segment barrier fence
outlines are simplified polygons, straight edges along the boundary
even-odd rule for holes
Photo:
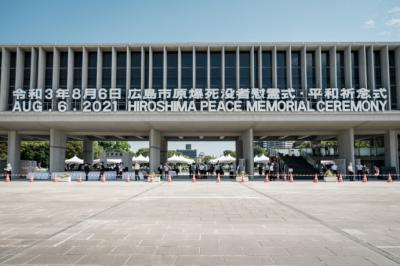
[[[228,174],[222,175],[174,175],[162,175],[158,174],[144,175],[137,175],[133,172],[123,172],[121,176],[117,176],[116,171],[105,171],[102,176],[99,171],[90,171],[86,177],[85,172],[75,171],[73,172],[59,172],[50,174],[49,172],[35,172],[22,175],[23,174],[12,174],[8,177],[9,181],[15,180],[42,181],[117,181],[148,181],[152,178],[152,181],[167,181],[172,182],[173,180],[186,181],[209,181],[214,180],[249,181],[266,181],[267,178],[270,182],[287,181],[323,181],[332,182],[340,180],[340,176],[343,181],[362,181],[365,179],[372,181],[398,181],[400,177],[399,174],[362,175],[345,175],[331,176],[327,177],[319,173],[313,174],[279,174],[257,175],[250,176],[246,174],[242,175],[238,174],[232,176]],[[3,173],[0,177],[1,180],[7,181],[7,175]]]

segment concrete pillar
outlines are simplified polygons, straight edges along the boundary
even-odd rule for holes
[[[368,72],[367,77],[368,86],[369,90],[373,90],[375,87],[375,79],[374,72],[375,74],[374,67],[374,50],[373,46],[371,46],[367,48],[367,74]]]
[[[301,81],[303,96],[306,97],[308,92],[307,87],[307,76],[306,53],[306,46],[303,46],[301,50]]]
[[[46,53],[43,48],[39,48],[38,59],[38,75],[37,84],[38,88],[46,89],[45,88],[45,77],[46,59]]]
[[[2,48],[2,54],[1,71],[1,75],[0,96],[0,111],[6,111],[8,108],[8,97],[9,77],[10,57],[10,52],[4,48]]]
[[[277,50],[276,46],[274,46],[272,52],[272,87],[275,88],[277,87]],[[284,88],[279,88],[282,89]]]
[[[181,88],[182,81],[181,83],[182,76],[181,78],[182,74],[180,73],[182,73],[182,69],[181,54],[181,48],[179,45],[178,50],[177,56],[178,58],[177,57],[178,61],[177,59],[178,67],[178,74],[177,72],[178,80],[178,85],[177,83],[178,89],[182,89]]]
[[[359,54],[359,60],[360,78],[360,88],[368,88],[367,75],[367,68],[366,51],[366,47],[364,46],[360,49]]]
[[[287,54],[286,59],[286,66],[287,64],[286,70],[287,82],[287,86],[288,88],[292,88],[292,61],[291,63],[292,56],[291,47],[290,45],[287,49],[286,54]]]
[[[153,86],[153,80],[152,75],[153,77],[153,54],[152,49],[153,48],[149,47],[149,51],[148,66],[148,76],[149,74],[148,81],[148,88],[152,88]]]
[[[31,50],[31,61],[30,84],[30,88],[32,89],[37,88],[37,67],[38,53],[36,49],[32,47]]]
[[[382,83],[382,87],[387,89],[388,99],[388,105],[387,110],[391,111],[391,89],[390,78],[389,59],[389,51],[388,46],[386,46],[380,51],[381,69]]]
[[[255,61],[254,54],[254,50],[255,52],[254,46],[251,47],[250,56],[250,87],[253,88],[254,88],[255,82],[254,59]]]
[[[318,88],[322,88],[322,70],[321,53],[321,46],[319,46],[316,51],[315,53],[315,57],[316,63],[315,61],[316,77],[316,87]],[[323,89],[325,89],[324,87]]]
[[[102,88],[102,62],[103,60],[102,51],[100,47],[98,47],[97,50],[97,71],[96,88],[98,89]]]
[[[112,55],[111,72],[111,86],[112,88],[116,88],[117,86],[117,77],[116,79],[117,71],[117,52],[115,47],[112,47]]]
[[[235,147],[236,155],[237,159],[239,159],[243,158],[243,142],[241,138],[238,138],[235,143]]]
[[[20,135],[16,132],[18,131],[10,131],[8,134],[8,148],[7,159],[7,163],[10,163],[12,167],[12,173],[15,174],[20,174],[20,146],[21,140]]]
[[[145,55],[146,55],[143,45],[141,48],[141,84],[140,82],[141,86],[142,94],[145,87],[145,81],[146,79],[145,74],[146,76],[145,67]],[[150,60],[148,57],[148,67],[149,67],[148,71],[148,75],[149,75],[150,71]],[[131,71],[131,69],[128,70]],[[149,81],[150,83],[150,78]],[[146,77],[148,78],[150,77]]]
[[[221,78],[222,80],[221,85],[221,89],[225,89],[225,48],[224,46],[222,47],[221,62],[222,60],[221,65]]]
[[[236,49],[236,89],[240,88],[240,53],[239,46],[237,46]]]
[[[354,129],[350,128],[339,133],[338,136],[338,143],[339,159],[346,159],[346,168],[348,164],[351,161],[354,167],[355,163],[354,144]]]
[[[166,141],[165,137],[161,136],[160,145],[160,163],[164,164],[165,162],[166,164],[168,157],[167,159],[168,144],[167,139]]]
[[[74,52],[71,47],[68,47],[68,54],[67,73],[67,88],[70,93],[70,95],[72,94],[73,86],[74,65]],[[67,99],[68,105],[68,110],[70,110],[71,104],[70,106],[71,101],[71,97]]]
[[[244,159],[245,157],[246,172],[249,176],[253,176],[254,174],[254,161],[253,136],[253,130],[254,129],[250,128],[243,133],[241,139],[242,139],[243,155]]]
[[[398,141],[398,134],[397,132],[393,130],[389,130],[384,136],[384,146],[385,162],[385,166],[386,166],[396,167],[396,171],[398,174],[399,170],[399,162]]]
[[[160,164],[160,160],[161,140],[161,136],[160,132],[154,129],[150,130],[149,140],[150,152],[149,159],[150,173],[154,172],[155,174],[157,171],[157,169]]]
[[[52,88],[54,94],[59,87],[60,65],[60,51],[56,48],[54,48],[53,51],[53,61],[52,84]],[[57,100],[54,96],[53,99],[52,109],[57,110],[57,103],[56,105]]]
[[[329,58],[330,56],[330,72],[331,86],[332,88],[336,88],[337,86],[337,72],[336,65],[337,67],[336,58],[336,46],[335,46],[330,49]]]
[[[211,61],[210,56],[210,48],[208,45],[207,50],[207,88],[210,88],[210,84],[211,80],[210,75],[210,64],[211,66],[210,59]]]
[[[192,51],[192,88],[196,88],[196,51],[195,46],[193,46]],[[189,87],[188,89],[190,89]]]
[[[88,140],[84,140],[83,143],[83,155],[84,163],[91,164],[89,165],[93,164],[94,155],[93,146],[93,141]]]
[[[345,48],[344,56],[345,74],[345,84],[346,88],[352,88],[352,71],[351,52],[351,46],[349,46]]]
[[[400,48],[397,48],[395,51],[395,69],[396,83],[397,101],[397,110],[400,110]]]
[[[50,129],[50,162],[49,169],[50,173],[62,171],[64,171],[65,162],[66,144],[66,135],[65,133],[55,129]]]
[[[258,86],[259,88],[263,88],[262,79],[262,46],[259,46],[258,53]]]
[[[24,71],[24,61],[25,53],[21,48],[17,48],[16,59],[16,74],[15,85],[15,89],[19,89],[23,87]]]

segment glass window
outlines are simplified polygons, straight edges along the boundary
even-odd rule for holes
[[[301,53],[298,51],[293,51],[291,54],[292,74],[292,88],[295,89],[296,95],[300,95],[301,87]]]
[[[353,88],[358,89],[360,88],[360,84],[359,67],[359,52],[357,51],[352,51],[351,54],[352,73],[352,84]]]
[[[52,75],[53,77],[53,52],[46,52],[46,60],[45,79],[45,89],[50,88],[52,88],[53,80]],[[52,100],[50,100],[44,99],[43,109],[46,110],[48,110],[52,108]]]
[[[154,52],[153,55],[153,88],[156,89],[162,89],[163,87],[163,53],[161,52]]]
[[[315,53],[313,52],[307,52],[306,55],[306,60],[307,78],[307,87],[308,89],[313,88],[315,88],[316,84],[315,65]]]
[[[340,51],[336,52],[336,62],[337,80],[337,88],[341,89],[341,88],[345,87],[345,76],[344,51]]]
[[[111,73],[112,57],[112,53],[110,52],[103,52],[102,55],[103,56],[102,61],[102,88],[107,88],[108,90],[111,86]]]
[[[29,89],[30,85],[30,79],[31,61],[31,52],[25,52],[24,55],[24,64],[23,83],[23,87],[25,90]]]
[[[240,52],[240,61],[239,59],[240,65],[240,87],[243,88],[250,88],[251,86],[251,74],[250,69],[251,71],[250,64],[250,52]]]
[[[97,84],[96,85],[97,73],[97,53],[95,52],[89,52],[88,55],[88,87],[91,88],[96,88]]]
[[[375,88],[379,88],[382,87],[382,79],[381,66],[381,62],[380,51],[374,51],[374,66],[375,84]]]
[[[74,89],[82,89],[82,52],[74,51],[74,57],[73,76],[73,85]],[[72,99],[71,97],[71,109],[74,110],[80,110],[81,108],[81,99]]]
[[[210,83],[211,88],[220,88],[222,87],[221,80],[222,82],[221,67],[222,63],[221,62],[222,58],[221,56],[221,52],[211,52],[210,55]]]
[[[278,51],[280,52],[277,52],[277,87],[281,89],[285,89],[287,88],[286,61],[286,52],[282,51]]]
[[[191,52],[182,52],[181,55],[181,76],[182,78],[181,83],[181,87],[189,89],[192,88],[193,82],[193,53]]]
[[[329,52],[327,51],[322,51],[321,54],[321,67],[322,85],[322,89],[330,88],[331,81],[330,76],[330,61]]]
[[[389,68],[390,82],[390,86],[391,104],[391,108],[394,109],[398,109],[397,102],[397,95],[396,76],[395,56],[395,52],[392,50],[393,51],[389,51]]]
[[[167,88],[169,89],[173,89],[178,87],[178,53],[176,52],[167,52]]]
[[[140,89],[141,87],[141,52],[131,52],[131,82],[130,87],[133,88]]]
[[[60,55],[60,61],[59,80],[59,88],[66,89],[67,87],[67,80],[68,62],[68,52],[61,52]]]
[[[230,52],[225,52],[225,88],[236,88],[236,52],[234,52],[228,51]]]
[[[196,87],[199,88],[203,89],[207,87],[207,52],[196,52]]]
[[[126,52],[117,52],[117,58],[116,83],[116,87],[121,89],[121,97],[118,101],[117,106],[118,106],[118,110],[125,110],[126,96],[126,74],[127,56]]]
[[[10,54],[10,58],[9,77],[9,85],[8,104],[8,110],[12,110],[13,105],[14,101],[13,92],[15,89],[16,71],[16,52],[11,52]]]
[[[265,88],[271,88],[272,86],[272,53],[270,52],[262,52],[262,87]]]
[[[255,50],[254,53],[254,67],[253,65],[254,69],[254,87],[257,88],[259,87],[259,60],[258,51]]]

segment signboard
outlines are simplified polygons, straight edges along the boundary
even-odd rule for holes
[[[196,88],[186,89],[182,88],[170,89],[131,89],[123,90],[119,88],[102,89],[88,88],[82,89],[76,88],[71,90],[65,89],[54,90],[50,88],[46,89],[36,88],[38,89],[17,89],[13,92],[14,102],[12,112],[39,112],[50,111],[65,112],[69,111],[76,112],[118,112],[118,104],[122,102],[127,112],[381,112],[388,109],[388,97],[386,88],[369,89],[365,88],[356,89],[352,88],[310,88],[305,92],[289,88],[285,89],[273,88],[242,88],[236,89],[228,88],[224,89],[212,88]],[[71,106],[71,101],[81,103],[83,107],[79,110]],[[44,108],[44,103],[49,104],[53,108]],[[126,94],[126,98],[121,97]]]

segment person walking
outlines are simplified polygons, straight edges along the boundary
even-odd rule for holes
[[[232,162],[229,167],[229,169],[230,179],[234,179],[235,172],[235,168]]]

